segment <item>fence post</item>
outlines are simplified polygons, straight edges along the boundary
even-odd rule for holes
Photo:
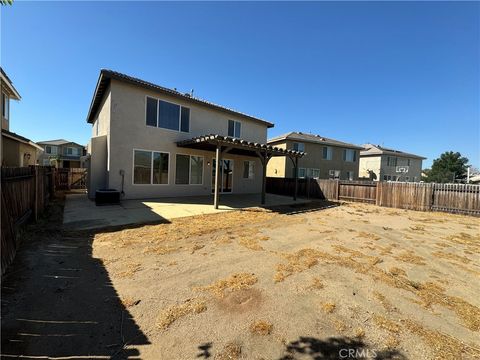
[[[340,184],[340,180],[337,179],[336,182],[336,196],[335,200],[337,200],[338,202],[339,198],[339,192]]]
[[[38,219],[38,199],[39,193],[38,189],[39,179],[38,180],[39,175],[39,171],[38,166],[33,166],[34,174],[34,218],[36,222]]]

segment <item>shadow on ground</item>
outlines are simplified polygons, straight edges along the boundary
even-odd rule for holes
[[[31,358],[38,357],[50,357],[127,359],[139,357],[139,349],[135,346],[149,343],[147,336],[141,331],[120,299],[101,260],[92,257],[93,232],[70,232],[61,230],[62,212],[62,201],[58,200],[48,210],[47,218],[36,224],[30,225],[22,235],[23,240],[14,262],[2,279],[2,290],[1,309],[2,315],[1,352],[2,358],[19,357]]]
[[[328,338],[324,340],[311,337],[299,337],[299,339],[287,344],[285,348],[285,355],[277,360],[288,360],[303,359],[320,360],[365,359],[388,360],[407,360],[406,356],[397,350],[377,350],[365,344],[362,340],[345,337],[336,337]],[[204,359],[212,358],[213,349],[213,343],[209,342],[198,346],[198,351],[197,358]]]
[[[340,203],[323,200],[317,200],[311,202],[298,204],[286,205],[271,207],[266,207],[272,211],[281,214],[290,215],[294,215],[323,210],[330,208],[335,207],[340,205]]]

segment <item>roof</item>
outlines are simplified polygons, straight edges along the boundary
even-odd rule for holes
[[[70,141],[63,139],[59,139],[55,140],[39,141],[38,140],[37,144],[48,145],[59,146],[67,144],[76,144],[76,145],[84,147],[83,145]]]
[[[158,92],[195,104],[203,106],[247,119],[259,122],[270,128],[274,126],[274,124],[266,120],[243,113],[199,98],[193,97],[189,94],[184,94],[173,89],[171,89],[142,80],[131,76],[107,69],[101,69],[100,73],[90,107],[87,117],[87,122],[91,124],[99,108],[106,90],[107,89],[111,79],[117,80],[150,90]]]
[[[378,145],[368,144],[364,144],[366,145],[363,145],[364,150],[360,152],[360,156],[386,155],[391,155],[396,156],[413,158],[422,159],[426,159],[425,157],[401,151],[388,148]]]
[[[324,137],[319,135],[311,134],[307,134],[300,132],[290,132],[268,140],[268,144],[281,142],[285,140],[289,140],[314,143],[325,145],[329,145],[361,150],[363,147],[349,143],[344,142]]]
[[[177,146],[182,147],[186,147],[200,149],[209,151],[213,151],[216,149],[216,145],[223,145],[227,147],[231,147],[229,153],[250,156],[258,156],[258,152],[265,152],[272,156],[283,156],[302,157],[307,154],[301,151],[289,150],[272,146],[267,144],[258,143],[236,138],[214,134],[199,136],[193,138],[177,142]]]
[[[20,95],[13,85],[12,81],[10,79],[3,69],[3,68],[0,67],[0,76],[2,80],[10,90],[10,94],[9,94],[12,99],[18,100],[22,99]]]
[[[24,143],[43,151],[43,148],[42,148],[29,139],[20,135],[9,131],[4,129],[1,130],[2,135],[14,140],[17,141]]]

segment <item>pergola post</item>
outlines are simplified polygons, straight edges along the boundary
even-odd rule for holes
[[[261,200],[261,204],[264,205],[266,201],[266,179],[267,163],[268,159],[267,161],[266,153],[265,156],[262,156],[260,157],[262,164],[263,169],[262,174],[262,187]]]
[[[294,195],[293,200],[295,201],[297,200],[298,184],[298,157],[295,157],[294,166],[295,166],[294,177]]]
[[[218,210],[219,203],[219,199],[220,171],[220,163],[221,145],[217,143],[216,152],[215,175],[215,179],[214,200],[214,208]]]

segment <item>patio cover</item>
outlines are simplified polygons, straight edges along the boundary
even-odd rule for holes
[[[295,184],[294,199],[296,201],[298,184],[298,159],[307,154],[304,152],[275,147],[267,144],[252,142],[241,139],[213,134],[195,137],[177,142],[177,146],[182,147],[216,152],[216,165],[215,178],[214,201],[214,207],[218,209],[219,197],[219,191],[220,181],[219,176],[220,168],[219,168],[222,155],[226,153],[260,158],[263,167],[262,180],[262,184],[261,205],[265,204],[266,180],[266,171],[268,162],[272,156],[287,156],[293,162],[295,170]]]

